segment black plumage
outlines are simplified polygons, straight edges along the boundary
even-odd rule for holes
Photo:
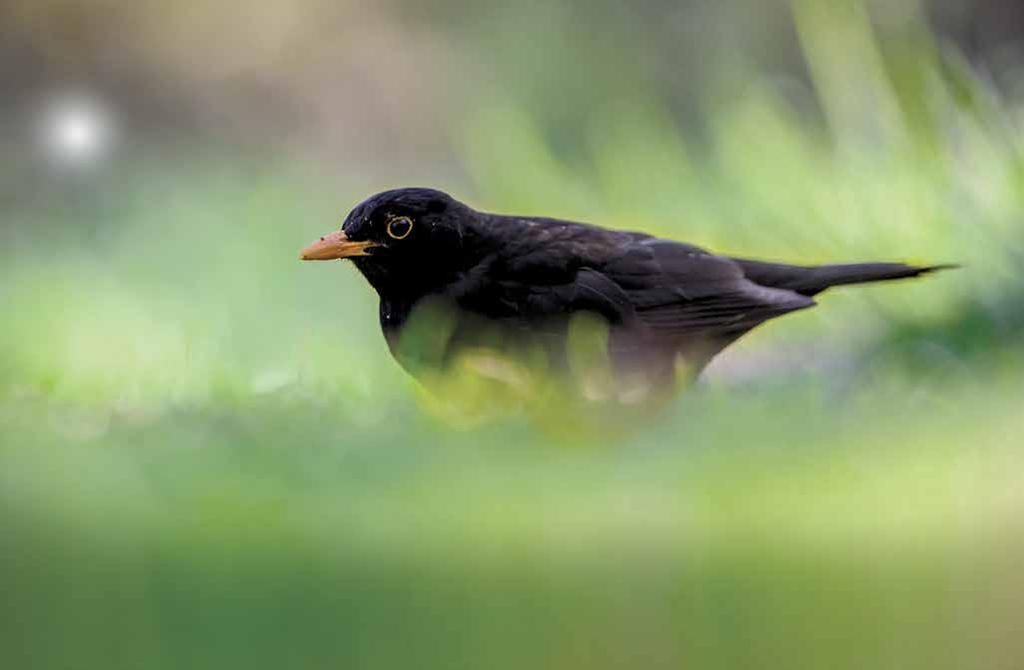
[[[360,204],[346,217],[341,230],[320,239],[303,252],[303,260],[350,258],[380,296],[380,323],[393,354],[415,375],[420,368],[403,355],[400,344],[411,317],[423,305],[440,305],[452,315],[443,346],[426,365],[442,367],[460,351],[472,347],[544,351],[551,371],[565,369],[568,323],[573,313],[588,312],[598,315],[608,325],[608,354],[617,380],[661,389],[672,386],[680,360],[695,375],[722,349],[753,328],[770,319],[815,305],[813,297],[832,286],[914,277],[945,266],[918,267],[896,263],[798,266],[714,255],[698,247],[634,232],[613,231],[591,225],[545,218],[498,215],[479,212],[441,192],[421,187],[380,192]]]

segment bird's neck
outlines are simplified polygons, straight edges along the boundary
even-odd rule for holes
[[[379,316],[380,324],[386,340],[394,353],[401,330],[408,320],[416,301],[415,299],[400,297],[387,297],[380,295]]]

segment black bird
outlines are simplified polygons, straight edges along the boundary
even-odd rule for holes
[[[380,296],[380,324],[393,355],[416,377],[426,369],[443,368],[460,352],[476,347],[495,347],[505,351],[542,351],[549,370],[567,369],[567,335],[571,316],[584,311],[598,316],[608,325],[607,353],[616,383],[658,391],[673,387],[679,363],[693,377],[721,350],[764,321],[815,305],[814,296],[834,286],[914,277],[949,266],[915,266],[893,263],[800,266],[715,255],[695,246],[640,233],[609,230],[586,224],[545,218],[501,215],[479,212],[440,191],[423,188],[404,188],[377,193],[354,208],[339,230],[320,238],[300,253],[303,260],[351,259]],[[425,305],[442,305],[447,311],[444,342],[429,355],[403,353],[401,333],[409,330],[413,315]]]

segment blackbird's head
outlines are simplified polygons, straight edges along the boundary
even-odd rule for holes
[[[427,291],[454,274],[462,267],[467,249],[473,238],[471,225],[476,214],[473,210],[440,191],[424,188],[402,188],[378,193],[359,204],[348,214],[339,230],[325,235],[304,249],[299,257],[303,260],[329,260],[349,258],[380,294],[387,294]]]

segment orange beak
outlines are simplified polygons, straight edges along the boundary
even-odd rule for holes
[[[300,260],[329,260],[368,255],[367,249],[377,245],[369,241],[352,241],[341,231],[336,231],[322,237],[304,249],[300,255]]]

